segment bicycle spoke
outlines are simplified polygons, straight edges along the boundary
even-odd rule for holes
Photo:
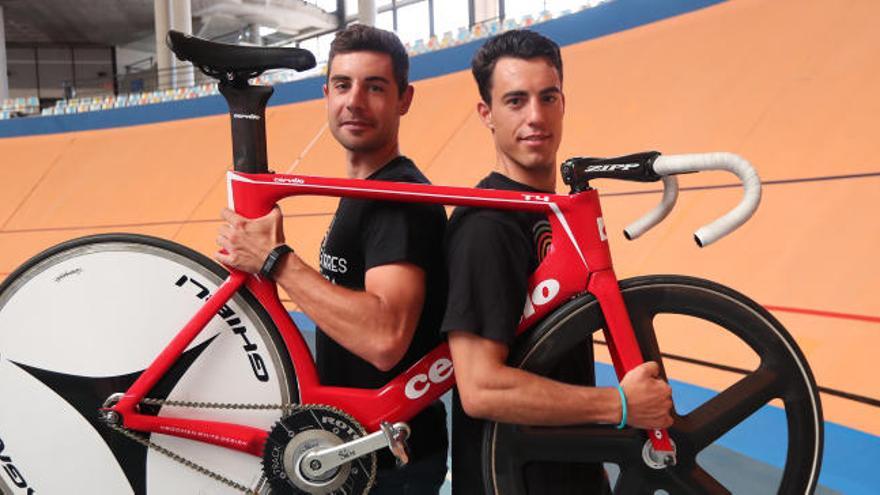
[[[590,425],[570,427],[537,427],[504,425],[515,430],[517,452],[522,464],[531,461],[585,462],[601,462],[605,461],[618,462],[634,455],[638,455],[642,440],[639,430],[630,429],[624,430],[617,430],[607,427]]]
[[[660,366],[660,374],[663,379],[667,380],[663,359],[659,346],[654,325],[654,319],[657,313],[648,305],[630,304],[630,316],[634,331],[637,337],[642,354],[645,361],[654,361]]]
[[[689,436],[695,452],[699,452],[779,395],[780,380],[776,372],[766,368],[762,368],[740,380],[687,415],[683,417],[681,423],[675,426]]]

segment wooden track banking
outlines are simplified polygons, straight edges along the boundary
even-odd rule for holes
[[[600,183],[620,277],[646,273],[681,273],[705,277],[736,288],[768,307],[791,330],[812,363],[820,385],[877,400],[880,386],[872,365],[880,345],[880,265],[877,261],[880,233],[876,204],[880,191],[880,143],[875,130],[880,108],[880,33],[875,29],[880,3],[869,1],[736,0],[603,38],[565,47],[566,133],[559,159],[574,155],[606,156],[654,148],[669,153],[725,150],[739,153],[753,161],[766,183],[763,203],[755,219],[730,237],[702,251],[692,243],[692,231],[738,201],[737,188],[698,188],[734,182],[724,174],[684,177],[680,204],[666,222],[637,242],[624,241],[620,229],[659,200],[655,185]],[[225,204],[224,174],[230,158],[228,117],[218,116],[133,127],[0,140],[0,279],[36,252],[63,240],[92,233],[124,231],[166,237],[211,254],[220,210]],[[415,105],[402,124],[403,151],[414,159],[436,184],[472,185],[490,169],[494,155],[489,136],[474,114],[477,94],[468,72],[458,72],[416,83]],[[269,156],[275,170],[317,175],[343,175],[342,153],[324,127],[324,102],[313,101],[268,109]],[[284,202],[288,237],[299,251],[313,260],[336,200],[310,198]],[[880,435],[878,406],[823,394],[826,419]],[[676,352],[736,364],[737,353],[724,348],[706,348],[692,335],[683,332],[663,343]],[[681,363],[673,365],[681,378],[706,387],[720,387],[732,379],[727,374]]]

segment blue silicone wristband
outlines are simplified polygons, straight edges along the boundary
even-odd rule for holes
[[[622,429],[626,426],[627,420],[627,404],[626,397],[622,388],[619,384],[617,388],[620,396],[622,409],[621,419],[620,423],[615,427],[618,429]]]

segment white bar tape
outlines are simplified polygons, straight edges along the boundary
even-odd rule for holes
[[[674,207],[678,196],[678,182],[676,176],[664,176],[662,179],[664,187],[661,202],[656,207],[646,214],[626,227],[624,230],[624,236],[629,240],[634,240],[664,220]]]
[[[760,179],[750,163],[736,154],[723,152],[661,156],[656,159],[653,166],[655,172],[660,175],[664,175],[711,170],[725,170],[736,174],[742,182],[744,189],[744,197],[736,207],[720,218],[709,224],[702,227],[695,232],[695,240],[699,246],[704,247],[733,231],[747,221],[753,214],[757,208],[761,197],[761,186]]]

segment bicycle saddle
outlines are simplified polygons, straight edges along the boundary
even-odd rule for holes
[[[221,79],[233,79],[254,77],[269,69],[289,68],[298,71],[304,71],[315,66],[316,62],[312,53],[307,50],[299,48],[288,48],[243,46],[214,42],[191,36],[171,29],[166,38],[166,44],[181,61],[189,61],[209,76]]]

